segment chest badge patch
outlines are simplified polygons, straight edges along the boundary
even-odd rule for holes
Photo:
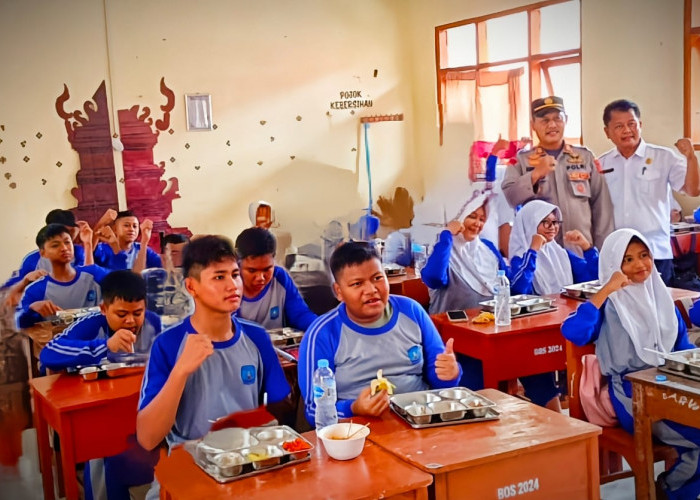
[[[422,359],[422,350],[420,346],[416,345],[410,348],[407,352],[408,357],[411,364],[415,364],[419,363]]]
[[[256,370],[255,366],[251,365],[245,365],[241,367],[241,379],[244,385],[250,385],[254,383],[256,379]]]
[[[270,319],[274,319],[273,320],[278,318],[280,314],[280,310],[279,306],[276,306],[270,309]]]
[[[95,290],[90,290],[87,294],[86,300],[90,302],[92,302],[96,301],[96,294]]]

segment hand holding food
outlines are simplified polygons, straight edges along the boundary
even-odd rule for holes
[[[479,314],[479,315],[472,319],[472,322],[478,324],[487,324],[495,321],[495,315],[490,312],[484,311]]]
[[[382,369],[377,370],[377,378],[371,381],[370,386],[370,396],[374,396],[378,392],[382,390],[386,390],[389,395],[393,394],[393,390],[396,386],[383,376]]]
[[[361,391],[356,400],[352,404],[351,409],[354,415],[379,416],[389,407],[389,396],[386,390],[382,390],[373,396],[370,395],[370,387],[367,387]]]

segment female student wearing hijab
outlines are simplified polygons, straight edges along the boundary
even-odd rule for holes
[[[557,206],[541,200],[532,200],[522,207],[516,216],[510,240],[511,265],[514,270],[511,288],[514,293],[543,295],[559,293],[563,286],[598,279],[598,250],[577,230],[568,231],[563,237],[566,242],[579,246],[583,252],[583,258],[560,246],[555,240],[562,222],[561,212]],[[539,250],[535,250],[537,240],[541,243]]]
[[[627,373],[661,365],[664,359],[644,348],[649,348],[666,353],[696,347],[688,341],[686,326],[674,304],[672,297],[657,271],[646,239],[637,231],[630,229],[618,229],[608,236],[601,248],[599,276],[604,286],[562,324],[562,334],[577,346],[594,342],[601,372],[608,380],[608,390],[615,413],[624,429],[633,434],[632,395],[631,383],[624,378]],[[653,433],[659,440],[676,448],[680,458],[669,471],[662,473],[656,481],[670,499],[690,499],[700,496],[700,473],[698,464],[700,453],[700,430],[664,420],[654,424]]]
[[[479,238],[488,214],[488,202],[487,195],[476,198],[466,205],[462,212],[468,214],[463,221],[451,221],[440,235],[431,255],[421,273],[421,278],[429,288],[430,300],[429,313],[434,314],[451,310],[460,310],[479,307],[479,302],[493,299],[493,286],[496,280],[498,270],[505,270],[508,277],[516,273],[521,277],[511,281],[511,289],[527,286],[527,282],[519,285],[517,279],[525,280],[528,275],[516,267],[509,269],[500,253],[492,242]],[[553,374],[549,373],[520,378],[527,397],[537,404],[559,412],[558,389],[554,382]],[[463,369],[463,376],[459,384],[476,390],[483,388],[483,372],[480,360],[458,354],[458,359]]]

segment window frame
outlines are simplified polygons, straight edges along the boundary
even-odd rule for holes
[[[480,71],[491,67],[524,62],[528,67],[528,103],[533,101],[533,87],[537,87],[542,95],[541,89],[546,86],[551,96],[553,93],[549,67],[578,63],[581,69],[579,79],[582,74],[582,50],[580,41],[578,48],[554,52],[539,53],[540,32],[539,34],[540,9],[557,4],[565,3],[571,0],[544,0],[539,2],[446,24],[435,27],[435,52],[438,114],[439,124],[439,144],[443,145],[443,137],[445,114],[443,107],[443,90],[450,74],[455,74]],[[486,22],[493,19],[519,13],[526,12],[528,17],[528,49],[525,57],[493,62],[480,62],[484,57],[481,47],[486,36],[485,30]],[[447,65],[447,30],[470,24],[475,24],[477,61],[475,65],[445,68],[442,67]],[[583,131],[581,127],[581,137],[577,139],[583,144]],[[581,33],[581,18],[579,14],[579,33]],[[583,109],[583,92],[581,92],[581,109]],[[582,0],[578,0],[580,9]],[[530,134],[532,137],[532,129],[530,124]],[[540,72],[544,74],[542,79]]]
[[[683,43],[684,51],[683,55],[684,67],[683,95],[684,99],[683,114],[683,124],[684,136],[692,139],[693,135],[692,124],[692,83],[691,50],[693,38],[700,38],[700,27],[692,27],[692,0],[684,0],[684,34]],[[693,149],[700,152],[700,143],[693,143]]]

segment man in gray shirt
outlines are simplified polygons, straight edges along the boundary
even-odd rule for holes
[[[502,185],[502,190],[511,206],[516,207],[533,199],[541,199],[559,207],[563,217],[562,228],[557,238],[560,245],[565,246],[562,235],[571,230],[577,229],[599,249],[605,238],[614,228],[612,203],[607,185],[599,171],[597,162],[592,152],[585,147],[569,145],[563,139],[567,119],[561,97],[551,96],[534,100],[532,104],[532,127],[540,141],[534,150],[522,150],[517,153],[517,162],[507,168]],[[580,249],[571,246],[572,251],[580,253]]]

